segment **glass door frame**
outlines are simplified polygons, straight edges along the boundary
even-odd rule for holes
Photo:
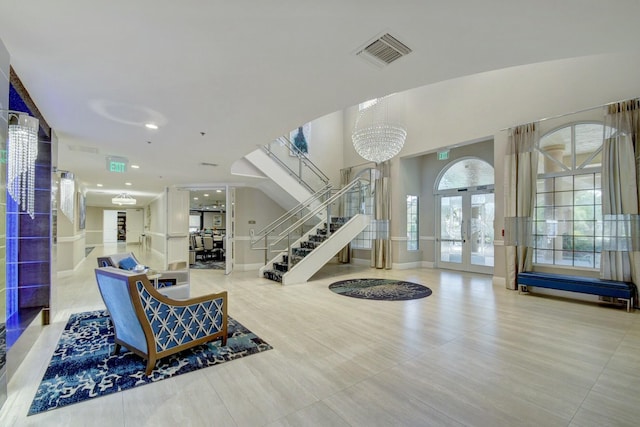
[[[436,207],[436,234],[435,263],[437,268],[441,268],[469,272],[473,272],[487,274],[493,274],[494,266],[489,266],[477,264],[473,264],[471,258],[472,253],[471,224],[473,216],[472,213],[472,196],[482,194],[494,194],[494,185],[485,185],[477,187],[456,189],[437,192],[435,196],[437,200]],[[447,262],[441,260],[442,255],[441,251],[442,233],[442,199],[445,197],[457,197],[462,197],[461,250],[461,262]],[[490,226],[493,227],[493,221]]]

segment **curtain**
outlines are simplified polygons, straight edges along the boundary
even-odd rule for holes
[[[351,244],[349,243],[338,252],[338,261],[341,263],[351,263]],[[343,188],[350,183],[351,177],[351,168],[350,168],[340,170],[341,178],[341,188]],[[341,217],[349,216],[352,212],[348,212],[348,208],[347,204],[343,199],[341,207]]]
[[[517,273],[532,269],[532,249],[526,245],[529,237],[521,235],[529,232],[532,217],[534,213],[536,189],[538,156],[535,148],[539,138],[537,123],[530,123],[510,129],[505,166],[505,231],[506,285],[507,289],[517,289]],[[506,231],[513,231],[513,236]]]
[[[640,176],[638,172],[640,149],[640,99],[635,99],[608,105],[606,114],[603,147],[602,190],[602,210],[603,216],[612,215],[630,215],[636,219],[638,212],[639,189],[638,180]],[[640,268],[640,252],[632,251],[609,251],[602,249],[601,278],[623,281],[631,281],[638,283]]]
[[[374,214],[375,238],[372,242],[371,259],[371,267],[382,269],[391,269],[391,243],[389,239],[390,207],[390,162],[386,161],[378,165],[378,169],[379,173],[376,173],[375,184],[375,212]]]

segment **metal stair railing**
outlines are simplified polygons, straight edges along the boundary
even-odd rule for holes
[[[322,189],[329,184],[329,179],[309,158],[306,154],[302,152],[287,138],[283,136],[262,147],[266,153],[284,169],[288,171],[290,175],[295,177],[299,183],[312,193]]]
[[[278,233],[278,230],[282,228],[285,225],[289,224],[305,211],[312,209],[314,205],[316,206],[322,204],[322,200],[327,198],[331,194],[332,188],[331,184],[328,184],[324,187],[315,193],[309,198],[288,211],[256,233],[251,238],[251,249],[256,250],[265,250],[265,264],[267,263],[269,250],[268,237]],[[264,241],[264,246],[256,247],[261,241]]]
[[[346,195],[353,192],[356,188],[360,198],[364,197],[361,195],[363,188],[360,178],[356,178],[346,186],[336,192],[327,199],[321,204],[312,209],[297,221],[279,234],[279,238],[269,245],[271,249],[286,239],[287,243],[286,249],[288,260],[292,260],[292,244],[298,240],[298,236],[291,236],[298,230],[302,228],[307,222],[313,218],[317,218],[319,212],[326,210],[327,238],[331,235],[330,221],[331,215],[331,208],[334,203],[342,199]],[[280,251],[285,251],[283,247]]]

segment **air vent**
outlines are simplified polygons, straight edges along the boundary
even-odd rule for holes
[[[200,165],[205,166],[217,167],[218,165],[218,164],[206,162],[201,162]]]
[[[366,46],[356,52],[356,55],[373,63],[379,66],[383,66],[388,65],[413,51],[410,48],[393,36],[388,33],[386,33],[381,36],[366,44]]]
[[[74,151],[87,153],[94,154],[98,154],[99,151],[98,148],[86,146],[74,145],[68,145],[68,149],[71,151]]]

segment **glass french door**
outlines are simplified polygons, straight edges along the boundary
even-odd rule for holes
[[[469,193],[465,192],[454,195],[440,195],[440,207],[439,236],[437,240],[438,254],[438,267],[458,270],[491,274],[494,266],[494,248],[493,244],[494,236],[493,227],[495,207],[493,192],[477,192]]]

